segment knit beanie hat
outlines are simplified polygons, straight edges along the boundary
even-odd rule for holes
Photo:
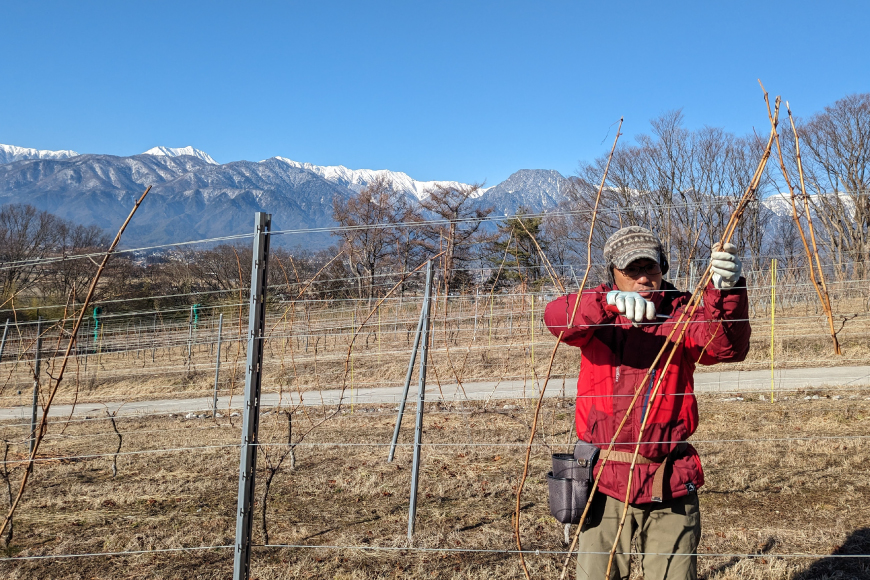
[[[639,226],[628,226],[617,231],[609,237],[605,244],[603,251],[607,273],[611,283],[613,283],[612,274],[612,268],[623,269],[636,260],[645,258],[655,261],[660,265],[663,274],[667,273],[669,267],[667,259],[664,254],[661,242],[650,230]]]

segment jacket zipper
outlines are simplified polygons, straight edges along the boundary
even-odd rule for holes
[[[647,411],[647,407],[651,391],[655,383],[657,369],[653,369],[648,387],[645,395],[642,409],[641,420],[641,424],[643,423],[645,415]]]

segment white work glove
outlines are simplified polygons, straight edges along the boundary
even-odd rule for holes
[[[606,300],[608,305],[615,306],[619,313],[635,323],[641,322],[645,319],[649,321],[656,321],[656,309],[654,303],[645,299],[638,292],[629,292],[614,290],[607,293]]]
[[[712,281],[716,288],[725,290],[733,288],[737,283],[742,273],[742,264],[736,254],[737,248],[734,244],[726,243],[721,249],[717,243],[713,248],[711,259]]]

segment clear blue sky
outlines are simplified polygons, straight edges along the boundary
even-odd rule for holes
[[[647,130],[649,119],[673,108],[683,108],[688,126],[714,125],[742,135],[768,123],[756,79],[760,77],[770,92],[790,100],[796,114],[806,116],[847,94],[870,91],[870,50],[866,30],[870,15],[867,2],[634,2],[528,1],[264,2],[4,2],[0,24],[0,144],[131,156],[156,145],[198,147],[222,162],[280,155],[317,164],[401,170],[416,178],[498,182],[520,168],[550,168],[572,175],[579,162],[606,153],[614,134],[612,124],[624,115],[626,137]]]

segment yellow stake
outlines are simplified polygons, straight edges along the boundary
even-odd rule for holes
[[[488,346],[491,347],[492,343],[492,335],[493,317],[494,297],[491,292],[491,304],[489,326],[489,342]]]
[[[353,349],[351,346],[350,367],[351,397],[351,413],[355,412],[354,411],[355,394],[354,389],[354,362]],[[351,338],[355,335],[356,331],[355,326],[355,313],[356,305],[354,305],[352,312],[352,319]]]
[[[532,293],[531,298],[531,307],[530,311],[531,317],[531,340],[530,347],[531,361],[532,373],[533,387],[536,388],[535,377],[534,349],[534,342],[535,338],[534,331],[534,305],[535,301]]]
[[[378,334],[377,338],[378,346],[378,365],[380,368],[381,352],[381,317],[380,308],[379,305],[377,309],[378,315]]]
[[[771,334],[770,357],[771,381],[771,403],[774,403],[774,379],[775,357],[774,341],[775,335],[775,294],[777,270],[777,261],[774,257],[771,262]]]

